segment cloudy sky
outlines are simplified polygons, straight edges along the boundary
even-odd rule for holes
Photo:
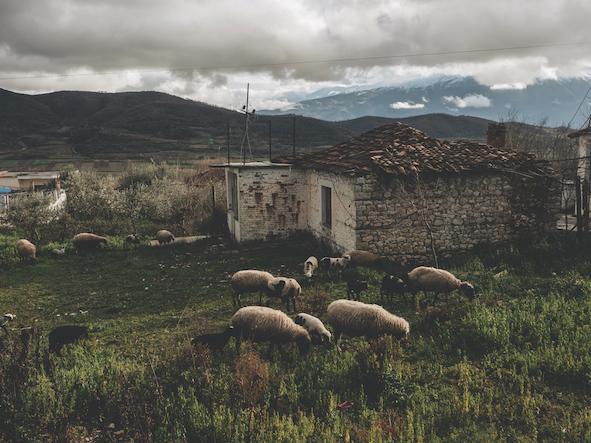
[[[246,97],[246,85],[250,83],[250,103],[257,109],[285,107],[293,100],[323,87],[388,84],[440,74],[472,75],[481,83],[495,87],[522,87],[539,79],[580,76],[591,72],[591,0],[169,0],[0,0],[0,88],[32,94],[61,90],[120,91],[156,90],[233,109],[241,109]]]

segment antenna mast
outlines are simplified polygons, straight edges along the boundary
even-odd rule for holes
[[[255,115],[255,110],[252,111],[252,113],[249,113],[249,84],[247,84],[247,94],[246,105],[243,106],[242,110],[245,114],[245,130],[244,137],[242,143],[241,149],[243,154],[243,162],[245,165],[246,159],[246,150],[245,141],[248,145],[249,152],[250,150],[250,142],[248,133],[249,121],[249,114]]]

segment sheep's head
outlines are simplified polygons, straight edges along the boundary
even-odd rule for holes
[[[467,282],[462,282],[460,286],[460,290],[471,300],[473,300],[475,296],[475,291],[474,286]]]

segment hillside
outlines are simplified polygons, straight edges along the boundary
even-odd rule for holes
[[[114,93],[64,91],[38,95],[24,95],[0,89],[0,167],[4,169],[17,168],[58,169],[62,164],[71,162],[79,165],[89,162],[104,169],[106,162],[147,161],[172,161],[189,165],[194,159],[222,156],[226,157],[229,143],[232,160],[241,158],[241,146],[245,140],[248,157],[268,158],[270,137],[273,155],[292,153],[294,116],[296,120],[296,150],[311,151],[333,146],[381,125],[397,120],[415,127],[436,138],[484,141],[488,120],[471,117],[437,114],[395,119],[369,116],[338,122],[331,122],[314,118],[290,115],[267,116],[251,115],[248,138],[244,137],[245,117],[242,113],[158,92],[136,92]],[[228,138],[228,123],[231,132]]]

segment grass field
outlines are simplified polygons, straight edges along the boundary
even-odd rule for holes
[[[14,255],[15,236],[0,237],[0,314],[11,312],[17,316],[0,335],[0,442],[64,441],[329,442],[402,441],[407,442],[588,441],[591,437],[591,252],[562,234],[543,244],[525,242],[516,246],[485,246],[440,265],[476,286],[477,298],[472,303],[458,293],[436,302],[421,293],[411,301],[395,300],[384,307],[411,322],[410,338],[399,343],[388,338],[369,343],[363,338],[343,338],[343,354],[339,356],[331,345],[315,343],[309,355],[300,356],[294,346],[267,355],[268,344],[244,346],[237,357],[234,339],[216,356],[201,348],[191,350],[190,339],[199,334],[224,330],[235,310],[228,278],[237,270],[253,268],[299,279],[304,287],[298,310],[325,318],[329,302],[345,297],[347,277],[366,278],[371,286],[362,295],[362,301],[380,304],[379,283],[385,272],[398,274],[406,270],[385,262],[380,269],[359,268],[346,270],[341,280],[320,276],[314,284],[304,286],[300,265],[310,254],[324,254],[306,242],[272,246],[237,247],[218,237],[191,244],[125,250],[122,238],[109,237],[109,247],[91,254],[74,255],[70,246],[65,256],[53,260],[48,253],[55,245],[42,246],[37,263],[19,262]],[[70,323],[89,326],[90,340],[65,347],[60,357],[47,352],[47,333],[54,327]],[[258,294],[243,295],[244,304],[258,304]],[[345,400],[354,402],[351,408],[338,409]],[[285,310],[276,300],[270,306]]]

